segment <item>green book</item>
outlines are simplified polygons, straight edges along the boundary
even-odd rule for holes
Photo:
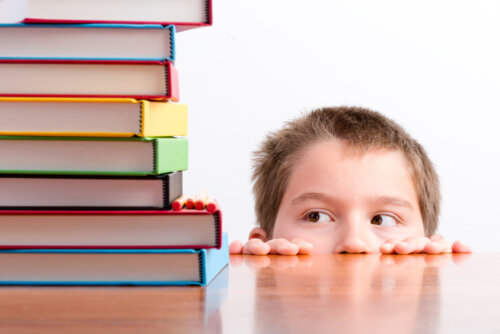
[[[0,136],[0,173],[25,174],[122,175],[155,175],[177,171],[182,171],[188,169],[188,145],[187,138],[168,137],[162,138],[110,138],[72,137],[40,137],[18,136]]]

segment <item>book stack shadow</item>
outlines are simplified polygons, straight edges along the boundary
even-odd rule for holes
[[[182,172],[188,169],[187,106],[179,102],[178,80],[175,68],[175,40],[177,31],[211,24],[211,0],[155,0],[147,7],[136,1],[124,2],[119,9],[115,2],[72,2],[68,8],[59,1],[45,0],[42,7],[39,0],[6,0],[0,19],[0,174],[0,285],[206,285],[228,264],[227,237],[222,234],[221,210],[171,210],[172,203],[183,194]]]

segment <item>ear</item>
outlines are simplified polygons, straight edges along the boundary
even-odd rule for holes
[[[250,233],[249,235],[249,239],[256,238],[260,239],[265,242],[265,241],[269,240],[267,238],[267,234],[264,229],[263,229],[259,227],[257,228],[253,228]]]

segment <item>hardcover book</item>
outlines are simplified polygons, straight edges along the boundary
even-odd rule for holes
[[[171,203],[182,194],[182,172],[175,172],[152,176],[90,176],[56,175],[0,174],[0,210],[17,210],[21,209],[40,210],[68,210],[73,209],[84,210],[119,210],[144,210],[148,209],[163,210],[171,209]]]
[[[225,235],[222,249],[205,249],[141,250],[137,249],[115,250],[89,249],[84,250],[66,249],[22,249],[0,250],[0,285],[147,285],[151,286],[166,285],[206,285],[228,264],[229,258],[227,242],[227,236]]]
[[[0,96],[17,97],[121,97],[141,99],[166,100],[179,101],[177,72],[171,62],[117,61],[73,61],[51,60],[8,60],[2,59],[0,63]]]
[[[187,105],[178,103],[129,99],[69,98],[0,98],[0,135],[67,136],[118,137],[129,137],[133,136],[146,137],[187,136]]]
[[[155,23],[164,25],[173,24],[177,26],[182,30],[199,26],[212,25],[212,0],[148,0],[146,4],[143,0],[131,0],[127,1],[117,0],[2,0],[0,4],[0,22],[10,23],[23,21],[31,23],[50,22],[61,23],[74,22],[81,23],[85,22],[118,23]]]
[[[188,143],[186,137],[150,138],[123,138],[61,137],[0,136],[0,173],[13,174],[24,174],[105,175],[155,175],[177,171],[185,171],[188,167]]]
[[[174,61],[175,57],[174,37],[175,27],[171,25],[164,27],[160,25],[93,24],[75,24],[71,25],[63,24],[56,25],[42,24],[0,24],[0,44],[2,48],[0,54],[0,59],[55,59],[78,60],[115,60]]]
[[[0,210],[0,248],[152,248],[221,248],[221,240],[222,223],[220,210],[210,214],[205,210],[193,210],[171,211],[164,210],[112,211],[92,211],[88,210],[70,211]]]

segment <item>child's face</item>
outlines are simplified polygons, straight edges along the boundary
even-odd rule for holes
[[[371,253],[378,252],[381,244],[388,239],[402,240],[409,237],[424,237],[424,229],[414,184],[409,172],[409,168],[403,156],[399,151],[389,150],[375,150],[364,153],[355,153],[339,140],[331,140],[313,144],[306,151],[292,170],[287,188],[278,211],[272,238],[285,238],[289,240],[300,238],[312,243],[314,253],[337,253],[341,252],[356,253],[364,252]]]

